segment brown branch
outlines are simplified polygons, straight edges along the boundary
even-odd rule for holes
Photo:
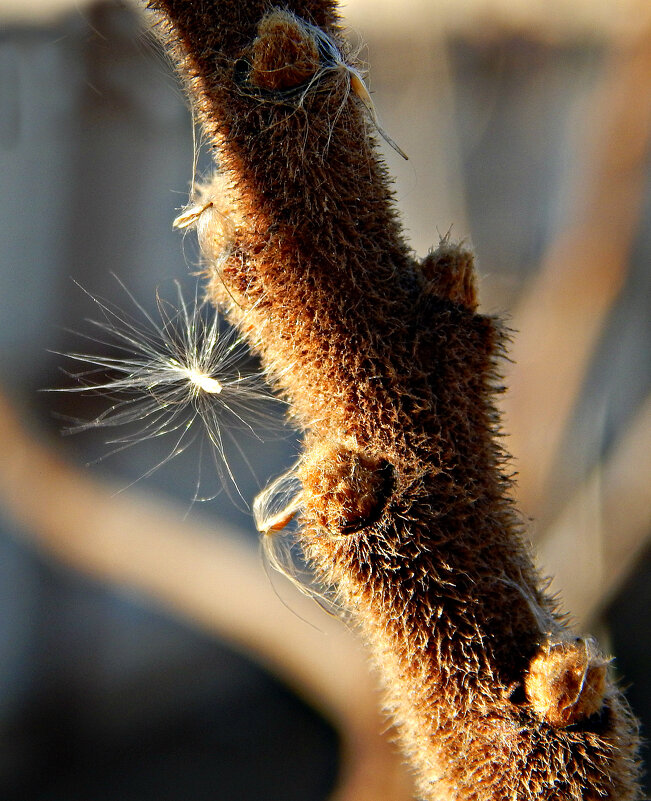
[[[404,749],[416,771],[421,795],[428,799],[631,799],[636,797],[636,730],[593,642],[571,637],[543,590],[522,541],[502,470],[503,456],[495,439],[497,419],[492,400],[501,338],[495,321],[477,314],[472,255],[445,242],[419,266],[409,255],[393,208],[387,177],[367,135],[367,117],[344,59],[332,2],[300,0],[289,5],[298,18],[259,0],[193,3],[181,0],[159,0],[170,40],[208,134],[212,137],[223,177],[204,193],[210,217],[229,225],[199,225],[212,279],[210,291],[248,336],[308,433],[299,473],[303,484],[302,547],[320,576],[333,587],[372,647]]]

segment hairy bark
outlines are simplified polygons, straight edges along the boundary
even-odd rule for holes
[[[332,587],[367,640],[385,681],[387,704],[424,799],[637,799],[637,727],[608,673],[608,663],[590,638],[573,637],[533,567],[511,499],[511,485],[494,403],[504,338],[497,320],[478,314],[472,254],[446,241],[420,263],[412,257],[397,219],[386,169],[375,151],[370,114],[341,36],[335,4],[327,0],[295,0],[278,10],[265,0],[155,0],[164,36],[177,62],[204,127],[215,147],[220,176],[198,198],[196,220],[210,278],[209,294],[240,325],[307,434],[299,472],[303,488],[301,547],[321,578]]]

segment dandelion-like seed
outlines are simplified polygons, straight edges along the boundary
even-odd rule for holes
[[[184,211],[173,220],[173,228],[181,230],[192,227],[198,222],[203,214],[213,206],[213,201],[208,201],[204,203],[192,206]]]
[[[372,97],[359,70],[355,67],[347,63],[337,46],[330,36],[320,29],[308,23],[304,23],[317,39],[325,66],[325,70],[331,70],[339,72],[348,78],[350,90],[360,100],[376,130],[392,149],[400,155],[403,159],[408,160],[408,156],[388,134],[381,125]]]
[[[256,527],[261,534],[267,535],[284,530],[300,511],[303,503],[302,490],[302,485],[295,468],[275,479],[256,496],[253,505],[253,513]]]
[[[196,388],[209,394],[218,394],[222,392],[223,386],[218,380],[201,372],[195,368],[185,368],[184,372],[188,379]]]
[[[252,509],[256,527],[261,534],[261,547],[264,563],[282,575],[302,593],[313,599],[328,613],[335,613],[339,608],[337,600],[331,591],[317,579],[311,566],[305,562],[300,542],[300,515],[304,506],[303,486],[298,472],[300,462],[268,484],[255,498]]]
[[[248,464],[245,454],[234,433],[239,428],[260,439],[259,430],[280,418],[273,414],[269,404],[280,402],[272,396],[260,371],[245,369],[249,361],[247,345],[233,329],[225,328],[214,309],[198,301],[196,290],[191,303],[184,298],[180,283],[176,282],[172,302],[157,292],[157,314],[150,314],[120,282],[135,309],[135,314],[129,314],[111,303],[88,294],[101,312],[101,320],[89,320],[99,334],[85,338],[104,347],[103,355],[78,352],[64,355],[91,368],[81,373],[71,373],[81,385],[63,389],[67,392],[91,392],[105,394],[113,400],[112,405],[94,419],[69,426],[67,434],[96,428],[121,427],[124,432],[109,441],[115,453],[152,437],[172,439],[168,455],[146,472],[145,477],[184,451],[198,438],[207,439],[220,478],[228,477],[238,487],[228,459],[229,448],[234,448]]]

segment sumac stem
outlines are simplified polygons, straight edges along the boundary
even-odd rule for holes
[[[306,431],[305,452],[299,470],[305,496],[301,545],[322,578],[333,586],[370,645],[385,682],[387,706],[396,723],[403,749],[414,769],[423,798],[492,801],[511,799],[632,799],[637,797],[636,727],[593,640],[571,636],[535,572],[510,499],[510,482],[498,438],[499,422],[494,405],[502,338],[496,320],[478,314],[471,253],[444,241],[420,264],[413,259],[401,235],[385,168],[376,154],[366,110],[350,87],[350,72],[332,66],[347,59],[332,1],[295,0],[278,10],[263,0],[156,0],[167,40],[214,146],[221,176],[201,197],[230,221],[228,246],[208,233],[202,241],[209,266],[211,295],[243,328]]]

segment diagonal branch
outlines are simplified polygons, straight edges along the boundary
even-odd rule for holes
[[[282,11],[260,0],[228,0],[200,3],[158,0],[170,42],[214,146],[222,174],[201,200],[231,222],[228,242],[199,225],[214,300],[225,305],[233,321],[240,324],[307,433],[299,472],[304,508],[300,541],[307,559],[336,594],[371,646],[405,753],[415,770],[421,795],[427,799],[636,798],[636,730],[617,689],[607,678],[607,662],[589,639],[573,638],[531,564],[510,499],[494,401],[502,342],[497,321],[478,314],[472,255],[446,241],[419,266],[409,254],[396,216],[386,172],[367,133],[368,121],[330,2],[298,0]]]

